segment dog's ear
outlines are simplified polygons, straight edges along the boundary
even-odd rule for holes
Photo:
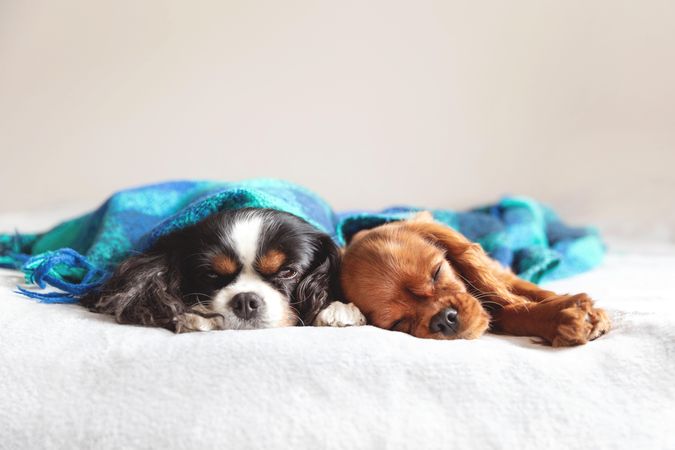
[[[367,235],[367,233],[371,230],[367,229],[365,229],[359,231],[352,236],[349,240],[348,244],[350,245],[358,241]]]
[[[117,322],[122,323],[164,327],[172,330],[176,329],[177,322],[187,309],[182,299],[181,288],[181,276],[177,263],[171,255],[164,252],[158,252],[133,256],[123,261],[110,278],[99,288],[81,299],[80,303],[96,312],[114,315]]]
[[[433,214],[429,211],[421,211],[414,214],[409,218],[406,220],[411,222],[428,223],[433,223],[434,219]]]
[[[474,295],[490,293],[507,302],[514,297],[510,291],[508,282],[510,278],[508,272],[486,254],[481,245],[470,241],[462,234],[447,226],[436,222],[418,222],[413,221],[406,224],[408,228],[432,239],[446,249],[446,256],[452,267],[462,278],[468,291]]]
[[[340,255],[339,249],[328,235],[320,235],[319,244],[310,270],[300,282],[296,288],[292,301],[300,316],[303,323],[307,325],[313,323],[316,315],[332,301],[339,298],[339,282],[338,275],[339,271]]]

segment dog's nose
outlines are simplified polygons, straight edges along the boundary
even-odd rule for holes
[[[262,304],[262,299],[258,294],[251,292],[237,293],[231,300],[230,303],[235,315],[243,319],[250,319],[256,317]]]
[[[452,308],[445,308],[432,317],[429,325],[431,332],[439,332],[446,336],[451,336],[457,332],[458,324],[458,314],[456,310]]]

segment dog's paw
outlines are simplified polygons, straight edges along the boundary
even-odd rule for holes
[[[184,313],[174,319],[176,333],[184,333],[202,331],[218,330],[222,328],[222,319],[220,316],[214,317],[204,317],[198,314],[188,313]]]
[[[592,330],[589,336],[589,340],[594,340],[601,336],[609,331],[611,327],[611,323],[608,316],[604,310],[597,308],[593,308],[589,316],[592,326]]]
[[[322,326],[341,327],[366,325],[366,319],[358,308],[352,303],[346,304],[335,300],[319,313],[313,323],[314,326]]]
[[[557,347],[581,345],[597,338],[609,331],[611,325],[607,314],[601,309],[594,308],[592,299],[585,294],[579,294],[571,296],[566,296],[550,300],[547,306],[552,308],[554,329],[549,341],[553,347]]]

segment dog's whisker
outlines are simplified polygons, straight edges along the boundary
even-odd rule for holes
[[[501,306],[501,304],[497,302],[489,301],[480,301],[481,305],[488,305]]]
[[[482,292],[473,296],[478,299],[486,297],[494,296],[498,296],[499,294],[495,292]]]
[[[305,324],[303,320],[301,319],[299,311],[294,307],[293,307],[291,303],[289,303],[289,306],[292,311],[293,311],[293,315],[297,321],[298,320],[302,325],[303,326],[305,326]]]

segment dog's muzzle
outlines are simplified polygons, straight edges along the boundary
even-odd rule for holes
[[[229,306],[237,317],[244,320],[251,320],[260,316],[264,310],[264,301],[259,295],[253,292],[244,292],[236,294],[230,301]]]
[[[459,320],[457,311],[453,308],[447,308],[434,315],[430,321],[429,327],[432,333],[440,333],[446,336],[451,336],[457,333],[459,326]]]

